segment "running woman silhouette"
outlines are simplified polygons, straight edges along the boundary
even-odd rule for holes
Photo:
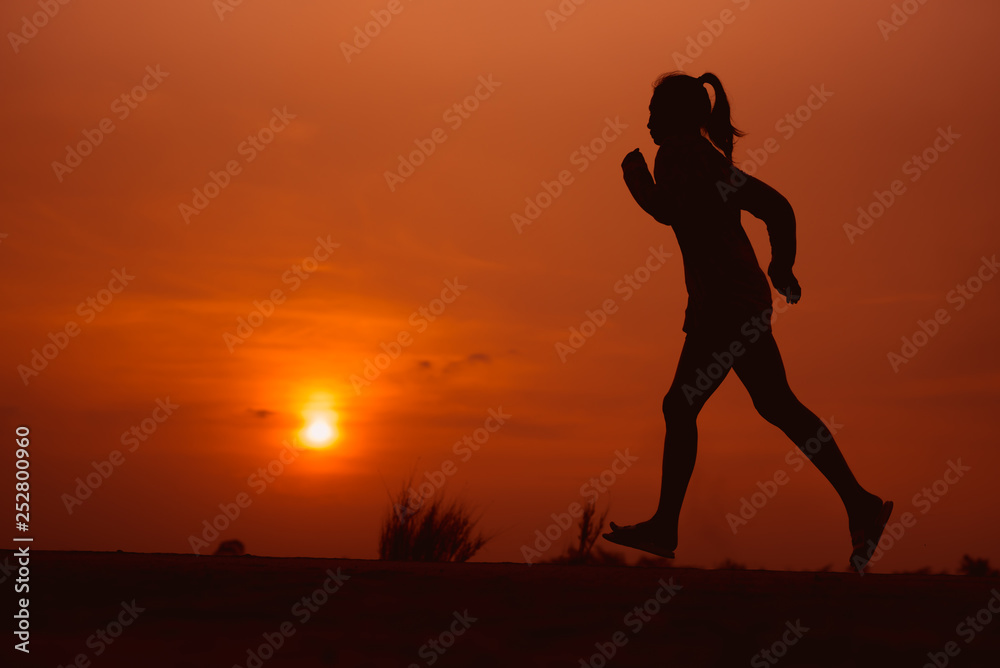
[[[679,513],[696,459],[698,413],[732,368],[748,391],[758,412],[796,444],[834,487],[846,508],[853,547],[848,566],[863,574],[891,512],[892,504],[865,490],[856,479],[825,424],[796,398],[788,384],[782,359],[771,330],[771,290],[740,220],[743,209],[766,223],[772,255],[767,274],[778,293],[793,305],[801,298],[801,288],[792,271],[796,251],[795,218],[791,205],[779,192],[733,165],[733,139],[744,134],[732,126],[729,102],[717,75],[706,73],[698,79],[678,71],[661,76],[654,85],[648,126],[652,140],[659,146],[652,176],[639,148],[627,154],[622,163],[624,181],[637,204],[658,222],[673,227],[682,256],[685,281],[689,297],[682,329],[686,334],[675,375],[661,406],[666,425],[659,504],[650,520],[623,527],[612,522],[605,539],[672,559],[677,545]],[[715,103],[713,107],[705,84],[714,88]]]

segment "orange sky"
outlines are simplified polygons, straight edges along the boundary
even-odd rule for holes
[[[656,150],[644,129],[651,84],[694,40],[706,45],[681,67],[694,75],[715,71],[728,89],[737,126],[747,131],[733,157],[786,195],[797,212],[801,303],[775,321],[791,385],[807,406],[838,425],[837,439],[862,483],[918,520],[875,567],[883,571],[925,567],[954,569],[963,553],[1000,559],[1000,541],[988,516],[997,505],[995,409],[1000,391],[1000,359],[995,348],[1000,282],[986,281],[970,300],[951,293],[1000,250],[994,201],[997,61],[992,33],[1000,12],[992,2],[928,3],[889,33],[893,3],[709,2],[589,2],[550,26],[552,2],[245,2],[220,16],[209,0],[163,3],[93,2],[64,4],[37,32],[23,26],[39,5],[19,0],[0,9],[9,46],[3,58],[5,150],[0,256],[4,310],[0,409],[6,434],[22,423],[32,428],[32,529],[38,548],[184,552],[203,524],[244,492],[251,501],[225,534],[260,555],[373,557],[388,495],[412,472],[452,471],[447,489],[483,510],[483,528],[497,535],[476,559],[521,561],[521,550],[627,449],[637,460],[599,497],[619,523],[646,519],[656,504],[663,428],[659,405],[676,365],[686,296],[676,239],[632,203],[618,167],[625,153],[640,146],[651,164]],[[678,563],[710,567],[727,558],[764,568],[840,568],[849,554],[846,518],[831,487],[811,467],[796,471],[785,457],[792,444],[756,414],[742,385],[731,376],[701,413],[699,458],[682,516]],[[301,453],[263,488],[249,476],[275,459],[302,426],[302,412],[318,392],[331,396],[341,435],[334,447]],[[725,518],[781,469],[790,479],[735,536]],[[555,347],[609,298],[619,308],[582,348],[562,361]],[[887,357],[941,308],[948,321],[897,373]],[[119,466],[70,515],[63,497],[117,449]],[[896,201],[860,236],[844,230],[898,179]],[[402,333],[408,345],[366,386],[350,380]],[[562,192],[529,226],[511,221],[550,184],[563,172]],[[936,503],[914,498],[959,460],[970,469]],[[452,448],[499,409],[511,416],[475,451]],[[232,343],[239,322],[276,292],[281,301],[245,341]],[[660,247],[672,255],[631,294],[619,284]],[[362,49],[343,49],[374,13],[389,21]],[[23,372],[51,336],[66,345],[35,376]],[[763,263],[769,260],[764,224],[746,214],[743,221]],[[434,151],[399,182],[399,156],[433,144]],[[144,422],[156,430],[130,452],[121,435]],[[211,173],[222,187],[192,215]],[[783,118],[811,100],[815,108],[794,126]],[[924,170],[907,161],[925,151],[936,161]],[[67,147],[83,142],[84,158],[67,158]]]

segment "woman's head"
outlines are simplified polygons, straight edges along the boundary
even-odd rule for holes
[[[654,84],[654,91],[650,106],[650,117],[648,128],[655,143],[659,144],[668,136],[707,133],[709,139],[731,160],[734,137],[740,137],[744,134],[732,126],[728,100],[717,75],[706,73],[696,79],[682,72],[671,72],[660,77]],[[705,84],[711,85],[715,92],[715,105],[713,109]]]

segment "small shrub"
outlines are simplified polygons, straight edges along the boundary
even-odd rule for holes
[[[598,520],[596,516],[596,505],[592,498],[584,507],[577,525],[578,531],[574,540],[570,542],[563,554],[551,559],[546,563],[570,564],[625,565],[624,558],[600,548],[595,549],[595,544],[602,532],[609,510],[607,508]]]
[[[1000,577],[1000,571],[990,567],[989,560],[984,558],[980,559],[975,559],[967,554],[963,556],[961,564],[959,568],[959,574],[977,577]]]
[[[245,549],[243,543],[238,540],[232,539],[221,542],[213,554],[215,556],[241,556],[245,554]]]
[[[439,495],[429,504],[424,504],[413,511],[409,505],[407,491],[412,485],[411,479],[391,502],[387,515],[383,520],[379,541],[379,558],[385,560],[412,561],[446,561],[463,562],[468,560],[491,539],[475,531],[479,520],[465,504],[458,501],[446,501],[443,495]]]

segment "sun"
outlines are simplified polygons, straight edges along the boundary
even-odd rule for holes
[[[334,433],[333,427],[325,420],[321,418],[317,418],[305,428],[305,437],[311,442],[317,444],[324,444],[329,442],[333,439]]]
[[[311,415],[307,417],[307,423],[300,433],[303,441],[308,445],[315,448],[326,448],[338,439],[339,431],[336,426],[337,413],[328,410],[326,411],[313,411]]]
[[[314,449],[325,449],[336,443],[342,435],[338,426],[339,414],[332,409],[338,404],[334,394],[324,390],[313,389],[302,392],[299,398],[301,407],[300,411],[303,421],[297,433],[297,439],[303,446]]]
[[[307,446],[318,449],[327,447],[336,442],[340,435],[337,425],[338,414],[330,408],[333,404],[332,397],[326,393],[316,393],[310,399],[302,411],[304,425],[299,432],[299,438]]]

